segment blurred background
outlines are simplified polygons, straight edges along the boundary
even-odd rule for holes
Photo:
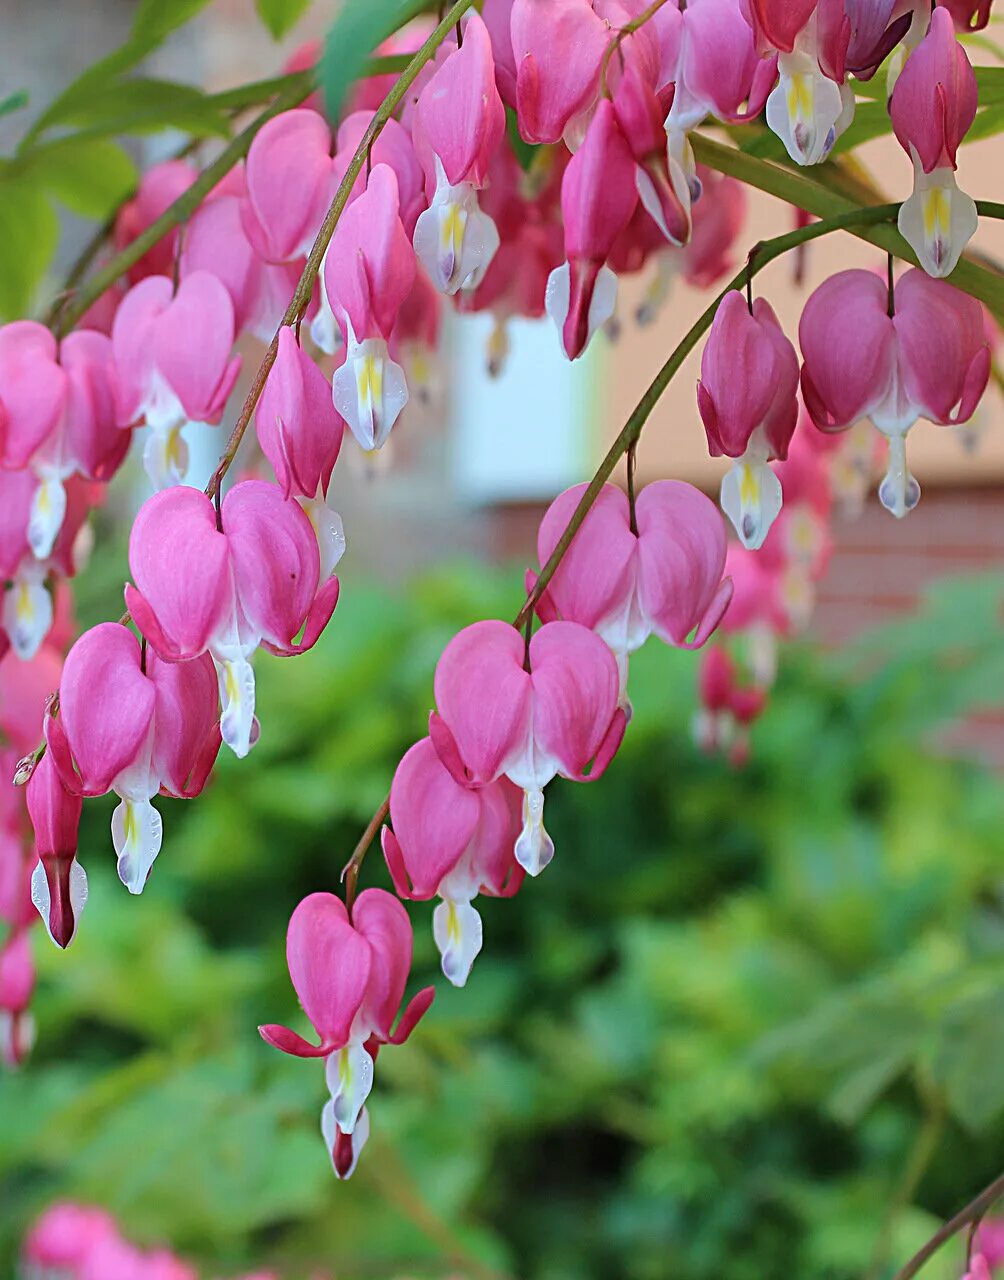
[[[216,782],[196,804],[162,802],[167,838],[147,893],[133,901],[116,881],[107,834],[111,803],[89,803],[81,843],[92,892],[79,937],[65,956],[36,938],[38,1046],[23,1071],[0,1076],[0,1276],[14,1275],[18,1243],[43,1207],[67,1196],[112,1210],[130,1240],[170,1246],[212,1278],[269,1267],[283,1277],[464,1277],[470,1280],[767,1280],[881,1280],[1004,1165],[1004,838],[1002,834],[1004,529],[998,497],[1004,457],[999,391],[990,390],[974,430],[917,427],[910,460],[925,490],[919,509],[897,524],[870,495],[859,520],[842,523],[808,636],[783,650],[779,681],[741,772],[693,745],[696,660],[652,643],[632,662],[633,721],[625,746],[599,787],[556,782],[547,802],[558,857],[511,902],[484,901],[485,949],[464,992],[445,986],[406,1049],[381,1056],[371,1109],[373,1136],[352,1182],[336,1185],[318,1133],[322,1073],[268,1050],[254,1032],[259,1021],[299,1021],[282,954],[287,916],[305,892],[336,888],[340,869],[430,709],[433,665],[449,636],[474,619],[515,613],[540,514],[555,492],[586,477],[658,365],[709,299],[679,282],[658,323],[642,331],[631,320],[641,294],[624,290],[621,334],[569,368],[547,324],[514,323],[505,373],[487,377],[485,318],[456,320],[446,343],[438,396],[396,431],[390,465],[377,471],[351,455],[337,469],[333,494],[348,531],[341,604],[318,649],[294,663],[263,659],[257,667],[263,739],[245,763],[222,757]],[[28,87],[37,103],[125,36],[135,7],[126,0],[0,1],[0,86]],[[321,2],[278,48],[253,17],[251,0],[218,0],[153,56],[150,72],[219,88],[273,74],[297,43],[325,29],[333,7]],[[672,474],[717,489],[692,395],[698,365],[691,361],[647,428],[638,458],[642,480]],[[123,521],[143,490],[123,478],[99,522],[94,561],[74,586],[82,625],[116,613],[125,563]],[[811,249],[802,286],[782,261],[759,283],[792,333],[807,289],[841,265],[874,265],[872,251],[836,237]],[[861,153],[895,196],[906,193],[909,167],[893,143],[879,139]],[[753,195],[741,248],[788,225],[791,212]],[[416,986],[437,979],[428,908],[416,907]],[[998,199],[1004,176],[975,146],[967,156],[969,189]],[[962,1273],[958,1243],[928,1265],[933,1280]],[[89,230],[68,219],[60,253],[65,268]],[[167,154],[177,142],[165,133],[136,151],[143,165]],[[378,847],[372,849],[362,882],[390,886]],[[199,455],[208,473],[221,438],[207,428]]]

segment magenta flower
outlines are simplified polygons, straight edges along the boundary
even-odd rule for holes
[[[976,1251],[970,1257],[968,1268],[962,1280],[992,1280],[992,1272],[986,1256],[980,1251]]]
[[[745,547],[756,550],[762,544],[782,505],[781,485],[767,464],[771,459],[784,459],[798,419],[798,357],[766,299],[756,298],[751,312],[741,294],[731,290],[719,306],[702,356],[701,380],[698,384],[698,404],[712,456],[726,456],[738,460],[721,481],[721,503]]]
[[[142,173],[136,194],[122,205],[116,215],[113,238],[116,251],[122,251],[164,213],[192,184],[198,176],[198,169],[187,161],[175,159],[153,165]],[[173,269],[178,245],[178,231],[175,227],[157,242],[128,270],[128,280],[132,285],[151,275],[170,275]]]
[[[916,505],[921,491],[906,465],[905,435],[920,416],[942,425],[968,421],[975,410],[989,379],[990,356],[981,304],[951,286],[916,269],[906,272],[895,286],[894,313],[891,317],[886,283],[875,274],[861,270],[845,271],[829,278],[808,298],[798,332],[803,356],[802,389],[806,406],[816,426],[825,431],[842,430],[865,416],[889,439],[889,468],[878,492],[883,505],[900,517]]]
[[[82,800],[79,794],[71,793],[64,785],[51,754],[47,751],[36,765],[26,788],[26,802],[33,829],[38,860],[32,873],[31,896],[51,938],[59,947],[66,948],[72,940],[87,898],[87,876],[77,857],[78,828],[82,810]]]
[[[121,801],[113,814],[111,827],[119,877],[132,894],[141,893],[162,843],[162,819],[150,801],[159,793],[190,799],[202,792],[220,747],[215,670],[207,654],[185,662],[166,662],[150,651],[144,653],[135,635],[117,623],[103,623],[84,633],[69,651],[61,677],[59,714],[46,724],[49,749],[66,789],[87,797],[114,791]]]
[[[103,335],[83,328],[66,336],[59,347],[49,330],[32,321],[19,321],[0,328],[0,459],[4,468],[29,469],[34,481],[34,491],[26,525],[26,536],[34,558],[44,561],[50,554],[66,513],[66,480],[75,474],[98,480],[110,479],[123,460],[130,444],[130,433],[119,429],[116,405],[116,378],[110,341]]]
[[[635,184],[642,205],[669,244],[681,246],[689,242],[691,231],[691,192],[687,174],[668,146],[663,123],[664,109],[651,84],[639,69],[637,60],[626,65],[613,99],[614,109],[621,132],[628,142],[636,161]]]
[[[619,674],[611,649],[590,630],[574,622],[557,621],[546,624],[534,634],[526,654],[522,635],[505,622],[489,620],[465,628],[449,642],[436,667],[435,696],[439,714],[430,719],[430,732],[440,758],[461,785],[485,785],[505,776],[523,791],[523,826],[514,848],[516,860],[530,875],[538,875],[553,857],[554,846],[543,825],[544,787],[558,774],[576,781],[593,781],[601,776],[620,745],[626,723],[625,712],[618,706]]]
[[[414,235],[415,252],[435,286],[446,295],[476,288],[484,276],[499,245],[499,235],[493,220],[480,209],[476,193],[486,185],[489,165],[503,137],[505,126],[504,108],[495,83],[494,60],[488,31],[479,15],[472,11],[464,24],[462,45],[450,52],[419,95],[413,132],[425,169],[431,206],[418,217]]]
[[[235,338],[234,307],[227,289],[215,276],[201,270],[188,275],[176,289],[167,276],[151,276],[132,288],[120,305],[113,325],[112,342],[119,379],[119,419],[130,425],[144,421],[152,429],[144,451],[144,465],[156,489],[184,481],[188,467],[188,448],[181,431],[187,421],[219,423],[240,369],[240,357],[230,358]]]
[[[359,895],[350,918],[344,902],[330,893],[312,893],[295,908],[288,927],[286,952],[291,981],[302,1006],[320,1041],[316,1046],[285,1026],[273,1024],[258,1027],[264,1040],[285,1053],[302,1058],[324,1058],[330,1098],[322,1113],[322,1132],[338,1178],[350,1177],[370,1129],[365,1103],[372,1086],[374,1065],[381,1044],[404,1044],[433,1001],[434,989],[428,986],[415,995],[398,1017],[412,961],[412,928],[404,907],[389,892],[370,888]]]
[[[289,263],[305,256],[309,251],[333,197],[336,183],[331,151],[332,143],[330,129],[321,115],[307,107],[281,113],[265,125],[254,138],[247,156],[246,175],[248,201],[242,210],[246,232],[256,252],[269,263]]]
[[[520,828],[520,792],[505,778],[478,789],[461,786],[441,761],[430,738],[425,737],[408,750],[398,766],[391,789],[390,810],[393,830],[385,826],[381,835],[384,853],[398,896],[418,900],[441,898],[433,917],[433,935],[441,955],[443,973],[454,986],[463,987],[482,945],[482,921],[471,901],[481,892],[494,896],[512,896],[522,884],[523,872],[514,859],[514,844]]]
[[[239,757],[245,756],[256,738],[254,712],[254,673],[248,659],[259,645],[285,657],[311,649],[330,619],[338,598],[338,578],[321,578],[321,555],[311,522],[297,503],[285,500],[277,487],[262,481],[244,481],[234,486],[223,500],[219,524],[212,502],[201,492],[181,486],[155,495],[142,506],[130,535],[129,562],[135,585],[125,587],[126,605],[141,632],[165,662],[189,661],[209,651],[217,667],[222,705],[221,737]]]
[[[279,484],[287,498],[294,493],[309,499],[325,492],[342,443],[344,424],[333,406],[329,387],[317,364],[302,350],[291,328],[283,327],[280,332],[276,359],[270,371],[256,411],[255,422],[259,444],[272,466]]]
[[[617,121],[613,105],[605,99],[598,106],[582,144],[568,164],[562,181],[561,204],[565,230],[565,262],[552,271],[547,283],[546,310],[557,326],[566,356],[573,360],[582,354],[595,331],[611,318],[616,304],[617,278],[605,264],[620,234],[626,229],[638,202],[634,156]]]
[[[31,1280],[40,1280],[44,1277],[68,1275],[77,1277],[80,1268],[87,1257],[103,1239],[118,1237],[118,1228],[113,1218],[103,1210],[70,1202],[60,1202],[47,1208],[32,1227],[25,1240],[21,1257]]]
[[[723,577],[726,555],[725,527],[713,503],[695,488],[680,481],[656,481],[641,491],[636,502],[637,534],[631,530],[628,498],[617,486],[605,484],[546,589],[544,613],[581,624],[597,632],[613,650],[621,675],[621,693],[626,686],[628,659],[653,633],[672,646],[694,648],[702,646],[714,631],[732,596],[731,582]],[[556,497],[541,521],[536,547],[541,566],[550,558],[585,490],[584,483]]]
[[[946,7],[935,6],[927,34],[907,60],[893,90],[889,109],[896,137],[914,164],[914,192],[901,206],[898,221],[900,231],[916,253],[923,269],[934,277],[949,276],[979,225],[975,202],[958,188],[955,176],[957,148],[975,119],[978,94],[976,79],[965,50],[957,40],[951,16]]]
[[[388,344],[398,313],[411,292],[416,272],[415,254],[400,218],[397,177],[387,163],[373,167],[365,192],[350,205],[338,223],[327,252],[322,273],[324,303],[340,331],[346,350],[344,363],[335,371],[332,387],[334,404],[364,450],[380,449],[409,398],[403,371],[388,355]],[[323,308],[311,331],[322,346],[326,312]]]
[[[520,133],[530,143],[556,143],[572,121],[588,108],[596,97],[603,57],[611,38],[610,28],[594,10],[589,0],[513,0],[510,29],[516,76],[516,101]]]

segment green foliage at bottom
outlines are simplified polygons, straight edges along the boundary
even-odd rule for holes
[[[481,904],[486,947],[464,992],[439,984],[437,1002],[407,1047],[381,1053],[371,1110],[373,1136],[351,1184],[335,1183],[318,1131],[324,1088],[320,1065],[283,1058],[257,1039],[257,1022],[286,1020],[306,1031],[286,976],[282,943],[289,912],[306,891],[337,887],[340,869],[409,741],[422,733],[436,657],[451,633],[474,617],[511,614],[519,579],[467,569],[424,581],[403,599],[349,590],[322,645],[302,660],[258,662],[262,740],[246,763],[224,759],[209,793],[191,805],[164,802],[165,847],[144,896],[132,901],[114,878],[106,801],[90,806],[82,846],[92,891],[78,940],[64,956],[37,935],[39,1047],[28,1068],[0,1081],[0,1274],[10,1275],[16,1243],[34,1212],[59,1195],[104,1204],[139,1242],[167,1241],[215,1276],[270,1264],[292,1279],[322,1268],[342,1278],[517,1275],[522,1280],[845,1280],[888,1277],[937,1224],[999,1171],[1004,1157],[1004,852],[999,781],[976,766],[939,759],[926,741],[940,720],[999,689],[999,582],[957,583],[933,598],[922,618],[831,658],[790,650],[746,772],[700,756],[690,741],[695,659],[651,644],[632,663],[633,721],[621,754],[598,786],[555,783],[546,802],[556,861],[512,901]],[[415,906],[417,982],[436,975],[428,906]],[[936,1280],[958,1275],[960,1254],[949,1250],[924,1273]],[[363,868],[363,883],[389,883],[376,845]]]

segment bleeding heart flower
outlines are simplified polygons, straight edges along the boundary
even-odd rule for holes
[[[218,424],[241,367],[240,357],[230,358],[235,338],[234,307],[227,289],[215,276],[199,271],[188,275],[175,290],[171,280],[163,276],[150,277],[134,287],[120,305],[113,328],[112,343],[119,375],[121,420],[131,425],[143,421],[152,429],[143,455],[147,472],[156,489],[183,482],[188,470],[188,447],[180,433],[187,420]]]
[[[673,646],[695,648],[702,646],[714,631],[732,596],[732,583],[723,577],[726,554],[725,527],[713,503],[695,488],[680,481],[658,481],[645,487],[637,497],[634,528],[627,496],[614,485],[605,484],[547,586],[542,614],[579,623],[595,631],[608,643],[619,663],[622,695],[626,686],[628,658],[652,633]],[[536,549],[542,566],[548,562],[587,487],[581,484],[565,491],[551,504],[540,525]]]
[[[506,778],[476,789],[461,786],[441,761],[430,738],[423,738],[406,753],[396,770],[391,790],[390,811],[393,828],[385,827],[382,833],[383,850],[398,896],[419,900],[440,897],[433,919],[434,938],[441,955],[443,973],[454,986],[463,987],[482,945],[482,921],[472,902],[480,892],[495,896],[512,896],[522,884],[523,871],[514,860],[514,844],[520,828],[520,793]]]
[[[598,106],[581,145],[565,169],[561,191],[561,206],[565,230],[565,263],[551,272],[547,286],[546,307],[561,336],[562,346],[569,360],[581,356],[594,332],[611,318],[616,302],[617,278],[605,263],[622,231],[627,227],[638,201],[635,158],[617,120],[613,104],[604,99]]]
[[[979,225],[975,202],[957,187],[955,176],[957,149],[974,120],[978,101],[977,79],[964,49],[956,38],[951,15],[940,5],[934,8],[928,33],[907,60],[892,93],[888,109],[897,138],[914,165],[914,192],[901,206],[898,221],[899,229],[916,253],[922,267],[930,275],[941,278],[950,274]]]
[[[399,216],[397,177],[387,164],[373,167],[366,190],[351,204],[340,219],[325,256],[322,278],[325,301],[346,346],[345,362],[335,372],[332,391],[335,406],[365,451],[381,448],[409,397],[403,371],[388,355],[388,344],[398,313],[411,292],[416,272],[415,255]],[[324,336],[312,325],[315,340]]]
[[[447,56],[419,95],[413,133],[426,170],[430,207],[418,217],[414,235],[415,251],[437,289],[448,295],[479,286],[499,245],[499,235],[493,220],[479,208],[477,192],[486,185],[489,165],[501,142],[505,127],[504,107],[495,84],[494,62],[489,34],[479,15],[473,11],[465,22],[462,44]]]
[[[142,173],[136,194],[121,206],[116,216],[113,237],[116,252],[122,251],[153,224],[198,178],[198,169],[187,161],[175,159],[154,165]],[[160,239],[128,271],[129,283],[135,284],[150,275],[172,275],[178,248],[178,229],[174,228]]]
[[[152,496],[139,511],[130,536],[129,563],[136,586],[126,585],[126,605],[137,625],[161,658],[170,663],[192,659],[208,651],[217,666],[222,704],[221,737],[239,757],[246,755],[255,738],[253,670],[248,659],[259,645],[286,657],[311,649],[328,622],[338,600],[338,580],[334,575],[322,581],[318,540],[307,516],[297,503],[285,500],[276,485],[250,480],[237,483],[223,499],[219,524],[212,502],[200,491],[180,486]]]
[[[324,1058],[330,1098],[322,1113],[322,1131],[338,1177],[349,1178],[370,1129],[364,1105],[372,1087],[374,1064],[381,1044],[403,1044],[432,1003],[435,989],[427,987],[414,996],[391,1029],[402,1002],[412,960],[412,927],[401,902],[381,889],[368,889],[359,895],[350,917],[343,901],[329,893],[312,893],[295,908],[288,927],[286,954],[291,980],[302,1007],[321,1041],[316,1046],[285,1026],[271,1024],[258,1027],[264,1040],[285,1053],[304,1058]]]
[[[510,31],[516,78],[516,101],[520,134],[529,143],[554,143],[560,140],[568,125],[590,106],[598,90],[602,62],[611,38],[610,29],[587,0],[513,0],[510,22]]]
[[[50,753],[46,751],[32,773],[26,788],[26,802],[35,837],[35,846],[38,857],[31,879],[32,899],[52,940],[63,949],[73,940],[87,897],[87,876],[77,858],[78,827],[82,811],[82,798],[65,787]]]
[[[784,459],[798,419],[798,357],[766,299],[756,298],[750,311],[740,292],[730,290],[719,306],[702,356],[701,379],[698,385],[698,404],[712,456],[727,456],[739,460],[723,477],[720,501],[746,548],[755,549],[761,546],[782,505],[781,486],[767,464],[772,459]]]
[[[311,247],[334,195],[336,180],[331,153],[332,143],[330,129],[321,115],[308,108],[299,108],[282,113],[266,123],[253,140],[246,161],[247,204],[242,211],[246,232],[257,253],[269,263],[289,263],[305,256]]]
[[[69,651],[60,682],[59,715],[48,721],[45,737],[65,788],[87,797],[114,791],[121,801],[113,813],[111,827],[119,877],[132,894],[142,892],[162,842],[162,818],[150,801],[159,793],[190,799],[202,792],[220,748],[215,670],[207,654],[186,662],[167,662],[145,649],[131,632],[117,623],[103,623],[84,633]]]
[[[817,288],[806,303],[798,330],[803,357],[802,386],[806,407],[817,427],[829,431],[842,430],[866,415],[889,440],[889,467],[878,492],[883,505],[900,518],[916,505],[921,492],[906,463],[906,434],[920,416],[942,425],[968,421],[976,409],[989,380],[990,356],[981,304],[950,285],[913,268],[902,276],[890,300],[886,282],[873,273],[856,269],[835,274]]]
[[[625,712],[618,705],[619,679],[617,664],[609,648],[594,633],[577,623],[560,621],[546,624],[533,635],[527,651],[522,634],[504,622],[492,620],[469,625],[450,641],[436,666],[435,693],[439,714],[430,719],[430,733],[442,761],[462,786],[485,785],[505,775],[524,792],[523,827],[514,848],[517,861],[530,875],[537,875],[553,857],[554,847],[543,825],[544,786],[558,774],[576,781],[592,781],[601,776],[620,745],[626,724]]]

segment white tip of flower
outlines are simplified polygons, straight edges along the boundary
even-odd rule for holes
[[[149,799],[134,800],[123,798],[112,814],[111,828],[113,845],[117,858],[117,869],[120,880],[132,894],[137,895],[143,891],[153,864],[161,849],[163,832],[162,818]]]
[[[554,857],[554,845],[543,824],[544,796],[542,789],[524,790],[523,807],[523,827],[515,843],[514,852],[517,861],[530,876],[538,876]]]
[[[352,1135],[373,1085],[374,1073],[374,1062],[361,1041],[354,1040],[344,1047],[331,1053],[326,1059],[325,1068],[326,1081],[332,1101],[333,1117],[338,1128],[345,1134]]]
[[[61,480],[55,476],[42,479],[32,501],[27,531],[28,542],[36,559],[45,560],[51,553],[57,537],[62,527],[66,510],[66,492]]]
[[[599,271],[595,283],[588,313],[588,330],[587,345],[598,329],[603,328],[613,316],[616,309],[618,286],[616,274],[605,264]],[[567,261],[550,272],[545,290],[545,309],[557,328],[562,347],[564,352],[564,329],[570,306],[571,296],[571,276],[570,265]]]
[[[929,174],[924,173],[918,159],[914,154],[914,191],[902,205],[898,217],[899,230],[915,252],[922,268],[932,277],[942,278],[951,274],[978,227],[978,215],[975,201],[958,187],[954,171],[949,167],[936,169]]]
[[[298,498],[299,503],[310,521],[318,542],[320,557],[320,570],[319,581],[324,582],[331,576],[345,551],[346,541],[342,519],[337,511],[328,506],[323,498],[317,497],[312,499]]]
[[[433,936],[442,959],[442,970],[446,978],[456,987],[463,987],[466,983],[473,964],[483,945],[483,931],[481,918],[477,910],[468,902],[457,902],[447,899],[438,904],[433,913]]]
[[[187,477],[189,465],[189,450],[187,441],[182,433],[185,423],[176,423],[169,426],[151,426],[143,449],[143,465],[154,489],[158,491],[183,483]]]
[[[462,289],[474,289],[479,285],[499,247],[499,235],[493,220],[480,209],[475,188],[469,183],[450,185],[438,155],[436,159],[437,185],[431,204],[417,219],[413,240],[416,254],[437,289],[448,296]]]
[[[222,710],[220,724],[222,741],[240,758],[245,758],[257,740],[255,712],[255,680],[253,668],[248,660],[242,657],[219,659],[213,656],[217,670]]]
[[[386,340],[371,338],[358,343],[350,331],[346,361],[333,375],[332,393],[335,406],[364,450],[379,449],[386,441],[398,417],[408,401],[408,388],[403,369],[389,357]]]
[[[69,868],[68,890],[73,926],[73,931],[65,943],[59,943],[53,936],[50,923],[51,907],[51,899],[48,882],[41,860],[37,861],[32,873],[30,885],[32,902],[39,914],[51,941],[60,946],[68,946],[75,936],[78,925],[88,897],[88,886],[86,873],[79,860],[73,859]]]
[[[779,60],[780,80],[767,99],[766,118],[768,126],[782,142],[792,160],[803,166],[815,165],[826,159],[838,138],[853,121],[854,97],[848,86],[840,86],[823,74],[815,58],[807,53],[797,50],[790,54],[781,54]]]
[[[902,518],[917,506],[921,495],[920,485],[909,470],[906,460],[905,434],[895,435],[889,437],[889,449],[888,468],[879,486],[878,493],[881,504],[897,518]]]
[[[359,1117],[351,1135],[340,1131],[335,1119],[333,1102],[329,1101],[322,1110],[321,1127],[322,1135],[337,1177],[341,1180],[348,1180],[354,1172],[361,1152],[369,1138],[370,1124],[368,1113],[364,1108]]]
[[[779,479],[764,460],[747,456],[736,461],[723,478],[720,493],[720,505],[733,525],[744,547],[749,550],[760,549],[782,507],[782,488]]]
[[[45,585],[44,572],[40,569],[26,569],[14,579],[4,592],[2,611],[3,626],[9,637],[13,650],[19,659],[27,661],[34,657],[50,629],[53,621],[52,598]]]

